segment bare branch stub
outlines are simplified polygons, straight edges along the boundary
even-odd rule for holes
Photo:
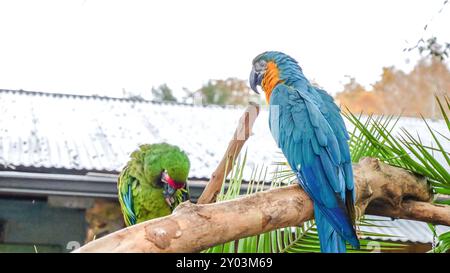
[[[205,204],[215,202],[223,183],[225,177],[228,175],[232,168],[234,160],[237,158],[243,146],[250,136],[252,131],[253,125],[259,113],[260,109],[259,105],[252,103],[250,103],[241,117],[237,127],[222,159],[216,169],[212,174],[210,179],[206,187],[198,200],[197,204]]]

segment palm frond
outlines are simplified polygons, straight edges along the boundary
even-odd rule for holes
[[[394,134],[394,129],[399,119],[392,116],[383,116],[377,117],[369,116],[364,120],[362,116],[356,116],[347,110],[343,114],[347,119],[355,128],[350,134],[351,138],[349,142],[352,154],[352,160],[357,163],[361,158],[366,156],[375,157],[391,165],[403,168],[426,177],[435,193],[439,193],[448,195],[450,191],[450,152],[446,151],[442,143],[442,139],[448,139],[443,132],[436,132],[425,118],[422,119],[434,143],[438,147],[432,147],[424,145],[420,137],[413,135],[410,131],[405,128],[400,128],[400,134]],[[450,123],[442,102],[436,97],[444,119],[450,132]],[[446,106],[450,108],[449,100],[446,96]],[[445,160],[438,160],[436,153],[441,156]]]
[[[442,234],[438,236],[437,233],[435,226],[431,224],[428,225],[433,234],[434,238],[438,239],[437,243],[434,244],[432,248],[428,253],[446,253],[450,251],[450,231],[443,233]]]

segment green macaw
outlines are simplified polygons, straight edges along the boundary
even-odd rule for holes
[[[133,225],[148,220],[169,215],[177,205],[184,201],[189,199],[189,194],[187,185],[187,181],[190,167],[190,162],[186,154],[179,147],[163,143],[158,144],[148,144],[142,145],[135,151],[131,154],[131,158],[120,174],[118,181],[118,196],[125,222],[127,226]]]

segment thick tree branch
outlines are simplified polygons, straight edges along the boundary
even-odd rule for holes
[[[250,136],[253,125],[259,113],[259,105],[252,103],[251,102],[240,119],[237,127],[222,159],[216,169],[212,174],[209,182],[197,202],[199,204],[204,204],[216,202],[216,198],[220,191],[225,177],[228,175],[232,168],[233,163],[235,159],[239,154],[243,146]]]
[[[376,215],[392,217],[393,218],[410,219],[432,223],[438,225],[443,225],[450,226],[450,206],[410,200],[406,200],[398,207],[393,207],[384,203],[377,202],[367,208],[366,213]]]
[[[152,220],[121,230],[92,242],[74,252],[196,252],[218,244],[261,233],[279,228],[299,225],[313,217],[313,204],[309,197],[296,185],[292,185],[255,194],[229,201],[202,205],[195,205],[188,202],[182,204],[169,216]],[[366,211],[376,214],[407,219],[422,220],[438,224],[450,225],[450,207],[435,205],[428,203],[433,198],[425,179],[412,174],[408,171],[387,165],[375,159],[367,158],[354,165],[354,174],[357,197],[356,203],[358,210],[362,215]]]

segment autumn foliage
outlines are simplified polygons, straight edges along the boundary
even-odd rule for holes
[[[406,73],[393,67],[387,67],[383,68],[381,79],[373,85],[371,89],[367,90],[353,78],[344,86],[344,90],[336,95],[336,99],[342,106],[346,106],[353,112],[360,112],[378,114],[389,114],[409,116],[417,116],[421,114],[426,117],[440,118],[440,111],[436,102],[435,95],[441,97],[445,95],[450,95],[450,71],[447,65],[437,58],[420,60],[411,72]]]

